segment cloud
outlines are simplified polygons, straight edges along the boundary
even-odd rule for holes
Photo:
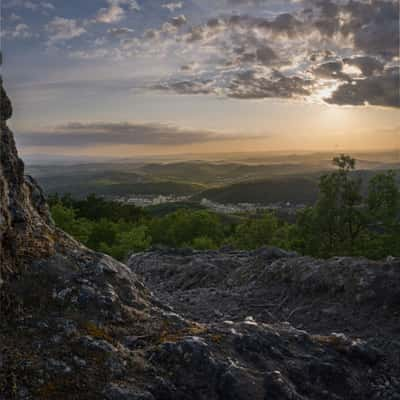
[[[134,145],[157,146],[174,146],[196,144],[212,142],[244,140],[244,136],[231,134],[222,134],[218,132],[187,129],[183,129],[173,125],[157,123],[86,123],[72,122],[65,125],[59,126],[50,131],[26,133],[19,136],[19,143],[23,146],[33,146],[39,144],[44,147],[91,147],[105,145]],[[253,140],[260,137],[249,137]],[[245,139],[249,139],[248,135]]]
[[[9,16],[9,20],[15,22],[20,21],[23,19],[20,16],[14,13],[13,13]]]
[[[176,40],[165,53],[174,52],[176,57],[191,58],[168,81],[153,85],[153,89],[185,94],[221,95],[243,99],[276,98],[309,98],[315,101],[343,104],[361,105],[366,103],[398,108],[398,85],[391,89],[387,83],[397,84],[395,76],[388,76],[385,71],[398,62],[399,52],[399,0],[350,1],[334,0],[316,0],[286,1],[296,7],[295,11],[275,14],[251,13],[251,7],[271,4],[273,0],[264,1],[228,0],[230,4],[247,6],[244,13],[214,17],[176,33]],[[168,46],[168,41],[162,42],[161,31],[154,30],[157,41],[153,46]],[[329,90],[336,93],[325,99],[317,94]],[[376,95],[382,89],[388,91],[386,96]],[[196,65],[196,70],[191,69],[189,65]],[[358,92],[351,97],[352,90]]]
[[[186,72],[190,72],[195,70],[199,67],[198,66],[195,62],[193,62],[185,64],[180,67],[180,70]]]
[[[149,70],[153,71],[142,86],[147,89],[186,95],[214,95],[245,99],[277,98],[298,99],[336,104],[362,105],[366,103],[398,108],[399,94],[388,85],[397,83],[396,75],[388,72],[399,61],[399,0],[219,0],[215,2],[204,0],[201,8],[198,1],[185,4],[185,14],[171,14],[184,7],[184,1],[158,2],[158,13],[142,24],[132,11],[147,10],[155,10],[143,1],[127,0],[102,0],[104,7],[82,20],[55,17],[45,26],[50,35],[49,44],[79,37],[88,31],[91,41],[77,40],[69,44],[69,56],[87,60],[102,59],[116,59],[134,63],[140,66],[153,63]],[[31,31],[20,21],[14,21],[15,27],[3,31],[3,37],[27,38]],[[28,7],[47,3],[42,1],[9,0],[5,3]],[[386,90],[385,96],[377,94],[382,90]]]
[[[52,10],[56,9],[55,8],[55,7],[52,3],[45,1],[40,1],[20,0],[11,0],[4,2],[5,3],[1,6],[6,9],[11,8],[24,8],[32,11],[36,11],[38,10],[44,12]]]
[[[177,10],[182,8],[183,6],[183,2],[170,2],[172,3],[168,3],[161,5],[161,7],[167,9],[171,12],[173,12]]]
[[[381,73],[384,68],[384,64],[379,60],[375,58],[367,56],[357,56],[359,57],[346,58],[343,60],[345,64],[358,67],[364,75],[368,77],[376,73]]]
[[[344,67],[343,61],[339,60],[337,61],[333,61],[321,64],[315,67],[313,70],[314,75],[319,78],[342,80],[348,81],[352,79],[344,72],[343,73]]]
[[[109,24],[113,23],[118,22],[125,16],[125,12],[123,8],[120,6],[118,2],[110,2],[110,4],[108,8],[104,8],[100,9],[98,13],[97,12],[96,21],[99,22]]]
[[[227,92],[229,97],[244,99],[280,98],[291,98],[304,97],[310,95],[311,93],[308,87],[311,85],[311,82],[297,77],[286,77],[279,74],[274,79],[261,76],[259,76],[253,71],[248,71],[238,74],[231,82]]]
[[[17,25],[9,29],[3,29],[1,33],[1,37],[16,39],[28,39],[33,37],[33,33],[31,32],[30,28],[27,24],[23,23],[18,23]]]
[[[305,0],[276,0],[278,1],[270,0],[226,0],[227,3],[232,5],[241,6],[262,6],[269,5],[272,3],[281,3],[279,4],[286,3],[288,4],[295,3],[293,4],[305,2]]]
[[[129,28],[124,27],[121,27],[117,28],[112,28],[107,31],[107,32],[113,36],[125,36],[134,33],[134,30]]]
[[[187,23],[187,19],[186,19],[185,15],[179,15],[179,16],[171,18],[169,22],[172,25],[177,28],[179,28],[183,26]]]
[[[49,43],[54,43],[60,41],[64,41],[72,39],[82,35],[87,32],[83,27],[78,24],[77,20],[73,19],[68,19],[60,17],[56,17],[50,21],[46,28],[50,35],[49,39]]]
[[[124,6],[128,6],[128,9],[138,11],[141,9],[136,0],[107,0],[108,4],[108,8],[101,8],[96,15],[95,22],[105,23],[106,24],[110,24],[118,22],[122,20],[126,15],[126,11]]]
[[[162,91],[171,91],[180,94],[214,94],[217,92],[213,86],[213,81],[209,80],[198,80],[196,81],[192,81],[187,81],[167,82],[161,83],[152,87],[152,89]]]
[[[377,1],[367,3],[361,2],[350,2],[339,10],[350,13],[350,20],[341,27],[341,31],[354,35],[354,44],[357,49],[361,50],[368,54],[374,54],[390,59],[399,55],[399,43],[400,45],[399,32],[400,28],[399,23],[399,0],[394,0],[390,1],[376,0]]]
[[[153,90],[168,91],[184,95],[207,95],[211,94],[218,95],[224,95],[228,97],[240,99],[285,98],[283,99],[297,98],[302,98],[311,95],[311,89],[312,81],[295,77],[288,78],[278,73],[276,73],[271,76],[264,76],[259,72],[251,70],[236,72],[229,77],[228,81],[229,83],[227,87],[221,88],[216,80],[188,80],[164,82],[152,87]]]
[[[12,36],[16,38],[30,38],[32,35],[29,29],[28,25],[27,25],[23,23],[19,23],[15,28],[14,32],[12,32]]]
[[[400,97],[399,93],[400,87],[400,77],[399,68],[393,68],[385,71],[382,75],[370,76],[365,79],[357,80],[341,85],[332,95],[330,98],[325,99],[325,101],[331,104],[344,105],[369,105],[389,107],[400,107]]]

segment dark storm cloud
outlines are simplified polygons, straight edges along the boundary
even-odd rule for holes
[[[376,76],[371,76],[365,79],[353,81],[342,85],[334,92],[331,98],[325,99],[326,102],[339,105],[361,105],[368,104],[376,106],[395,107],[400,107],[400,97],[399,93],[400,87],[400,76],[398,68],[385,71],[382,75]]]
[[[389,58],[399,55],[399,0],[376,0],[370,3],[361,1],[337,2],[329,0],[310,0],[303,2],[309,6],[296,16],[289,13],[282,13],[271,20],[267,18],[258,17],[247,15],[236,15],[228,18],[228,24],[232,26],[250,27],[268,30],[276,34],[285,34],[291,37],[304,35],[317,31],[323,35],[329,37],[338,34],[354,37],[354,44],[357,49]],[[239,3],[241,0],[230,0]]]
[[[238,56],[232,60],[231,59],[232,64],[240,65],[243,64],[250,64],[254,65],[257,64],[265,66],[276,66],[282,63],[282,61],[274,50],[270,47],[261,41],[259,43],[253,39],[251,46],[242,45],[242,46],[233,49],[233,53]],[[248,40],[248,43],[251,43],[251,40]]]
[[[212,86],[213,81],[207,80],[203,81],[199,80],[193,80],[191,81],[185,81],[169,82],[161,83],[153,87],[153,89],[161,91],[171,91],[180,94],[210,94],[215,93],[215,89]]]
[[[265,45],[257,48],[256,53],[256,57],[259,62],[260,63],[264,65],[270,65],[272,64],[279,58],[274,50],[272,50],[269,46]]]
[[[219,141],[243,140],[243,136],[235,135],[225,135],[215,132],[184,129],[171,125],[151,123],[72,123],[57,127],[50,131],[26,133],[19,136],[19,144],[23,146],[36,146],[39,142],[42,147],[88,147],[110,145],[137,145],[160,146],[172,146],[196,144]]]
[[[252,71],[246,71],[248,72],[239,73],[231,82],[228,92],[228,96],[233,98],[248,99],[273,98],[291,98],[299,96],[306,96],[311,94],[308,88],[311,82],[297,77],[288,78],[278,73],[274,80],[263,77],[259,77]]]
[[[358,50],[363,51],[368,54],[375,54],[390,59],[399,55],[399,0],[388,1],[384,0],[376,0],[371,2],[357,1],[350,1],[344,4],[340,4],[330,0],[313,0],[314,8],[309,8],[311,18],[315,19],[314,26],[323,34],[327,36],[332,36],[339,33],[345,36],[352,36],[354,41],[354,47]],[[321,12],[319,16],[315,16],[317,11]]]
[[[179,36],[179,40],[184,40],[187,45],[218,50],[218,55],[209,58],[204,66],[205,75],[210,80],[204,80],[196,74],[180,79],[178,75],[173,81],[157,85],[155,89],[184,94],[221,94],[230,97],[247,99],[262,98],[303,98],[313,94],[314,89],[329,88],[341,82],[339,89],[325,102],[337,104],[361,105],[366,103],[391,107],[399,107],[399,96],[398,77],[388,71],[399,55],[399,0],[350,1],[328,0],[304,0],[289,2],[298,5],[296,11],[266,16],[247,13],[214,17],[199,25],[193,26]],[[266,5],[274,2],[266,0],[227,0],[231,5]],[[186,75],[190,72],[190,68],[183,68]]]
[[[349,76],[346,74],[341,71],[343,71],[343,67],[344,65],[342,61],[336,61],[332,62],[329,62],[319,65],[315,68],[314,68],[313,72],[316,77],[343,80],[351,80]]]
[[[376,73],[381,73],[384,68],[384,64],[376,58],[365,56],[360,56],[362,57],[346,58],[343,60],[346,64],[358,67],[364,75],[368,77]]]

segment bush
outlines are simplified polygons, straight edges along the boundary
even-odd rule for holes
[[[282,238],[282,235],[285,236],[284,229],[285,231],[285,226],[281,223],[273,213],[267,212],[261,218],[255,219],[248,219],[237,226],[234,234],[230,241],[233,246],[239,249],[255,249],[267,245],[277,245],[282,244],[282,241],[287,241]]]
[[[197,250],[210,250],[217,249],[218,246],[217,246],[211,238],[204,236],[199,237],[195,238],[190,246],[191,247]]]

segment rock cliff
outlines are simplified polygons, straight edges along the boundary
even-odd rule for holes
[[[8,276],[15,274],[31,259],[38,257],[50,255],[53,250],[53,244],[49,234],[54,230],[42,192],[33,179],[24,176],[24,165],[18,156],[12,132],[8,128],[6,122],[12,115],[12,108],[11,103],[0,80],[0,287]]]
[[[23,164],[18,157],[13,136],[6,123],[12,113],[11,104],[1,86],[0,202],[0,400],[16,399],[197,400],[321,400],[400,399],[400,383],[393,352],[399,347],[389,341],[390,330],[398,319],[398,261],[373,265],[364,260],[344,260],[327,263],[295,257],[277,250],[270,254],[222,252],[207,253],[153,252],[133,256],[128,267],[105,255],[90,251],[53,226],[42,192],[32,178],[25,177]],[[340,319],[341,307],[349,307],[350,313],[358,310],[387,311],[383,342],[369,340],[372,329],[352,328],[346,333],[331,333],[337,324],[329,311],[323,312],[328,325],[319,333],[321,326],[309,324],[307,314],[300,308],[296,311],[292,306],[303,307],[314,299],[338,302],[336,319]],[[135,274],[139,273],[156,293],[152,295]],[[309,311],[319,310],[316,302]],[[267,302],[274,300],[273,311]]]

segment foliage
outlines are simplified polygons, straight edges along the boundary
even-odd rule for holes
[[[370,181],[367,198],[363,197],[362,190],[362,181],[353,173],[356,164],[355,160],[347,156],[343,155],[333,160],[333,164],[338,167],[337,171],[322,176],[320,180],[320,191],[319,198],[315,206],[306,209],[299,213],[295,230],[292,240],[292,246],[301,253],[321,257],[328,257],[336,255],[362,255],[372,258],[381,258],[387,255],[400,255],[398,243],[400,239],[399,232],[399,220],[400,210],[399,191],[393,172],[378,174]]]
[[[136,252],[140,252],[146,250],[150,247],[151,243],[151,238],[148,234],[148,230],[146,226],[141,225],[141,226],[134,227],[128,231],[119,233],[115,239],[113,244],[109,245],[103,242],[100,245],[99,251],[109,254],[115,258],[121,260],[126,259],[129,254]]]
[[[339,168],[338,171],[321,176],[319,185],[320,191],[319,198],[315,206],[300,214],[298,223],[300,228],[300,235],[308,242],[303,244],[307,253],[312,253],[315,248],[315,255],[335,255],[344,248],[347,253],[351,254],[354,248],[354,244],[364,228],[365,223],[361,209],[362,202],[361,189],[361,183],[360,179],[352,177],[351,174],[355,167],[355,160],[343,155],[333,160],[333,164]]]
[[[132,205],[124,204],[116,202],[111,202],[91,194],[84,200],[75,200],[69,195],[65,195],[61,198],[57,195],[51,196],[49,200],[50,205],[61,203],[66,206],[74,209],[77,217],[98,221],[102,219],[105,219],[113,221],[120,221],[120,220],[132,222],[137,222],[146,217],[146,213],[143,208]]]
[[[207,237],[216,242],[221,242],[223,235],[223,227],[217,215],[206,211],[197,211],[179,210],[162,218],[157,218],[152,221],[150,225],[150,229],[151,235],[155,243],[173,247],[179,247],[183,245],[190,246],[196,238],[203,237]]]
[[[63,230],[71,235],[79,241],[87,244],[92,229],[92,225],[90,221],[84,218],[78,219],[76,217],[76,213],[75,209],[65,206],[61,203],[55,203],[51,208],[52,216],[57,226]]]
[[[319,257],[362,255],[375,260],[389,255],[400,256],[400,193],[394,171],[377,174],[369,183],[366,193],[363,189],[362,181],[354,171],[356,164],[355,160],[348,156],[343,155],[332,160],[336,170],[320,177],[318,199],[313,207],[307,207],[298,213],[296,223],[290,224],[279,219],[274,213],[270,212],[255,215],[222,216],[206,210],[186,207],[158,213],[152,215],[142,208],[110,201],[91,195],[84,200],[76,200],[69,196],[54,196],[49,200],[53,217],[58,226],[94,250],[107,253],[120,260],[124,260],[133,252],[143,251],[158,245],[173,247],[191,247],[199,250],[216,249],[224,245],[230,245],[238,249],[252,249],[269,245],[298,251],[298,253]]]
[[[213,240],[212,238],[205,236],[201,236],[194,239],[193,239],[192,243],[192,247],[197,250],[202,250],[217,249],[218,246],[216,244]]]
[[[272,245],[286,247],[287,241],[285,229],[286,229],[286,225],[280,222],[276,216],[272,213],[268,212],[256,219],[248,219],[238,225],[234,234],[231,242],[236,248],[245,249],[253,249],[268,245]]]
[[[400,192],[396,183],[395,174],[392,170],[386,173],[377,175],[369,182],[369,190],[367,202],[369,214],[373,220],[384,225],[383,226],[388,229],[392,229],[396,223],[396,218],[398,218],[398,211],[400,207]]]

